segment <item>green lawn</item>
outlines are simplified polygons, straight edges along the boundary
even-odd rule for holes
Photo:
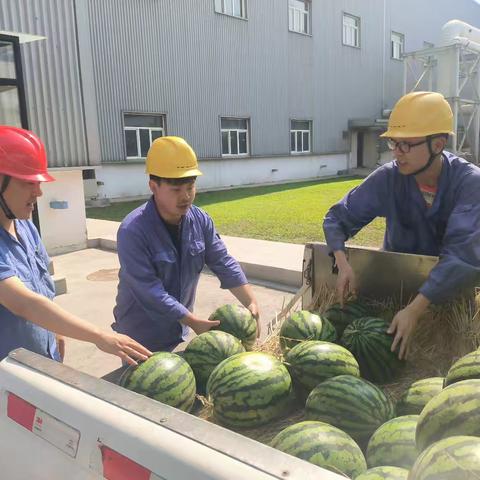
[[[219,232],[227,235],[303,244],[309,241],[324,241],[322,226],[323,219],[330,206],[343,197],[343,195],[362,181],[358,178],[339,179],[296,183],[263,187],[253,187],[197,194],[195,204],[209,213],[213,219]],[[87,209],[87,217],[92,218],[120,221],[132,210],[144,202],[131,202],[115,203],[108,207]],[[384,227],[384,219],[377,219],[359,233],[350,243],[377,247],[382,245]]]

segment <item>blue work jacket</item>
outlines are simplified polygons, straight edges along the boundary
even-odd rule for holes
[[[117,244],[120,266],[118,292],[114,309],[115,323],[111,325],[115,331],[129,335],[152,351],[171,350],[183,340],[189,331],[188,327],[182,325],[179,321],[193,309],[197,285],[205,263],[220,280],[221,288],[230,289],[247,283],[246,277],[236,260],[228,254],[226,247],[216,231],[212,219],[198,207],[192,206],[182,220],[180,233],[181,256],[177,250],[158,212],[153,197],[148,202],[131,212],[123,221],[117,234]]]
[[[4,229],[0,227],[0,281],[13,277],[18,277],[27,288],[50,299],[54,299],[55,293],[54,284],[48,271],[49,257],[42,243],[37,230],[33,223],[28,220],[14,220],[19,241]],[[59,360],[59,354],[57,349],[55,335],[51,332],[14,314],[2,305],[0,305],[0,359],[5,358],[11,350],[21,347],[48,357]]]
[[[480,280],[480,168],[448,152],[444,152],[442,170],[438,182],[437,191],[431,208],[427,206],[414,177],[400,174],[395,160],[377,169],[328,211],[323,226],[327,243],[333,251],[345,249],[344,242],[377,217],[386,217],[386,230],[384,240],[384,249],[390,251],[439,256],[439,261],[419,291],[432,302],[439,303],[450,298],[460,290],[473,285]]]

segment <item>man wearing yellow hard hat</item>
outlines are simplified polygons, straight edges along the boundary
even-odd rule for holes
[[[202,175],[198,167],[196,154],[183,138],[169,136],[156,139],[147,153],[146,170],[150,177],[149,186],[152,193],[150,200],[130,213],[123,221],[118,231],[117,244],[120,266],[118,293],[114,310],[115,322],[112,326],[117,332],[127,333],[154,351],[171,351],[185,338],[191,328],[199,335],[220,323],[197,317],[192,311],[200,273],[206,264],[221,282],[221,288],[229,289],[244,306],[249,309],[258,322],[258,312],[257,301],[238,262],[229,255],[208,214],[194,205],[196,177]]]
[[[421,315],[431,303],[439,303],[450,298],[464,288],[475,284],[480,277],[480,168],[444,150],[449,135],[453,133],[453,116],[449,104],[441,94],[433,92],[412,92],[402,97],[395,106],[390,117],[387,130],[381,137],[386,137],[395,159],[376,170],[328,211],[323,224],[326,240],[334,255],[338,268],[337,291],[341,301],[350,292],[355,292],[355,275],[345,256],[345,241],[377,217],[386,217],[384,249],[389,251],[438,256],[439,261],[411,303],[395,315],[389,330],[395,336],[392,346],[392,352],[399,345],[399,357],[405,357],[411,335]]]

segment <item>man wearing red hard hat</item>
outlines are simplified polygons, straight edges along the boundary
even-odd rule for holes
[[[47,162],[45,149],[39,138],[30,131],[8,126],[0,126],[0,348],[0,360],[6,357],[11,350],[21,347],[51,358],[61,360],[54,333],[94,343],[99,349],[118,356],[124,361],[133,364],[148,357],[152,353],[128,336],[103,331],[64,310],[52,301],[55,294],[53,282],[48,272],[49,257],[34,224],[29,220],[37,198],[43,194],[39,184],[55,180],[47,171]]]

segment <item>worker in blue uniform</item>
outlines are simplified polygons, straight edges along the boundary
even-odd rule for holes
[[[103,331],[66,311],[52,301],[55,294],[54,284],[48,270],[50,260],[36,228],[30,220],[37,198],[42,195],[41,182],[49,182],[55,179],[48,174],[45,148],[39,138],[30,131],[8,126],[0,126],[0,348],[0,360],[6,357],[11,350],[21,347],[56,360],[62,360],[63,352],[57,348],[55,333],[94,343],[101,350],[119,356],[125,363],[136,364],[136,360],[145,360],[152,353],[127,336]]]
[[[337,293],[341,300],[356,288],[355,275],[345,256],[345,241],[378,216],[387,219],[383,248],[389,251],[438,256],[439,260],[413,300],[394,316],[389,332],[395,335],[391,351],[399,347],[399,358],[405,358],[411,336],[422,314],[432,302],[436,304],[447,300],[465,288],[475,286],[480,278],[480,168],[444,150],[449,135],[453,133],[453,114],[448,103],[441,94],[433,92],[413,92],[402,97],[395,106],[390,117],[387,131],[383,134],[396,159],[380,167],[330,209],[325,218],[323,226],[327,243],[332,251],[338,268]]]
[[[221,288],[230,290],[237,299],[247,308],[257,320],[257,335],[261,332],[258,325],[259,315],[256,298],[238,262],[228,254],[226,247],[216,230],[212,220],[206,212],[193,205],[196,191],[196,178],[201,175],[195,153],[185,140],[179,137],[168,136],[155,139],[148,152],[146,162],[146,172],[149,176],[149,185],[152,195],[147,202],[133,211],[123,220],[117,235],[117,244],[120,266],[118,292],[114,310],[115,322],[111,327],[116,331],[128,334],[153,351],[172,351],[189,334],[189,328],[199,335],[220,323],[216,321],[200,318],[193,313],[196,290],[201,271],[205,265],[219,278]]]

